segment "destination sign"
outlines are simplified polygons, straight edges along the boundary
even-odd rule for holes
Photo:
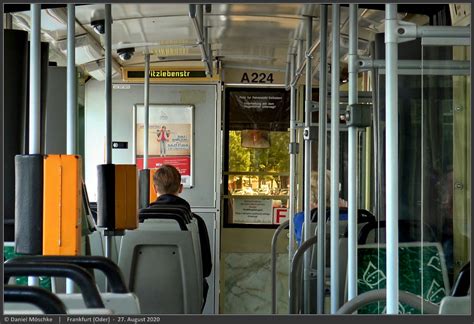
[[[150,78],[157,79],[180,78],[206,78],[206,72],[203,70],[188,70],[166,69],[150,69],[149,76]],[[136,79],[138,78],[143,79],[146,71],[128,70],[130,71],[126,71],[126,77]]]

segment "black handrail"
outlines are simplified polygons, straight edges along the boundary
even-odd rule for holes
[[[452,290],[451,296],[455,297],[466,296],[467,296],[470,288],[470,262],[468,262],[460,271],[454,284]]]
[[[376,218],[374,214],[373,214],[369,211],[365,209],[358,209],[357,212],[358,223],[371,222],[376,221]],[[312,222],[317,222],[318,212],[317,208],[313,208],[311,211],[311,216]],[[326,220],[330,220],[331,213],[330,212],[330,208],[326,208]],[[346,207],[339,207],[339,213],[344,212],[348,213],[348,208]]]
[[[112,293],[123,294],[130,292],[126,285],[124,278],[120,269],[114,262],[107,258],[100,256],[20,256],[22,257],[17,257],[8,261],[9,264],[26,263],[32,263],[36,264],[47,263],[68,263],[83,267],[87,269],[96,269],[102,271],[108,279],[109,286]]]
[[[83,296],[84,302],[87,308],[105,308],[104,304],[98,291],[93,278],[91,274],[84,269],[76,265],[63,263],[46,263],[42,264],[16,263],[5,262],[4,265],[4,282],[7,284],[11,276],[41,276],[64,277],[68,278],[74,281],[79,287]]]
[[[142,209],[139,213],[139,221],[142,222],[147,219],[164,219],[175,220],[178,224],[181,230],[186,231],[188,230],[185,221],[181,215],[174,213],[167,213],[151,210],[153,209]]]
[[[34,305],[38,307],[46,314],[67,314],[67,312],[64,304],[57,296],[50,292],[42,288],[36,287],[20,286],[6,285],[4,288],[4,302],[21,303],[29,303]]]

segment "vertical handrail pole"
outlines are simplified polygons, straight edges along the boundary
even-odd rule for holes
[[[77,84],[75,61],[75,4],[68,4],[67,7],[67,80],[67,154],[76,154],[76,140],[77,102],[76,90]]]
[[[311,155],[311,149],[312,141],[309,135],[304,141],[304,222],[304,241],[308,240],[311,236]],[[312,17],[307,15],[306,20],[307,33],[306,42],[306,79],[305,88],[306,92],[305,99],[305,131],[310,130],[312,119],[311,121],[312,105],[312,72],[311,67],[312,63],[312,59],[309,53],[312,42]],[[304,256],[304,301],[303,305],[304,313],[309,313],[310,305],[310,280],[311,254],[307,251]]]
[[[30,60],[29,64],[30,68],[30,82],[29,87],[30,91],[29,100],[29,154],[40,154],[41,122],[41,4],[31,4],[31,22],[30,45]],[[39,277],[28,277],[28,285],[35,286],[39,284]]]
[[[318,157],[318,219],[317,224],[318,228],[317,257],[317,314],[324,314],[325,271],[326,257],[325,248],[326,232],[326,175],[326,139],[327,107],[326,103],[327,99],[327,43],[328,5],[320,5],[320,44],[319,93],[319,114]]]
[[[300,295],[301,297],[300,288],[302,283],[301,280],[301,260],[304,256],[308,249],[317,242],[317,236],[314,236],[302,243],[300,247],[296,250],[291,266],[289,287],[290,291],[289,310],[289,314],[297,314],[299,310],[300,306]]]
[[[105,158],[106,164],[112,164],[112,147],[111,143],[112,135],[112,34],[112,29],[111,4],[105,4],[105,111],[106,129],[106,133],[105,142],[106,148],[105,152],[106,154]]]
[[[67,7],[67,149],[66,153],[70,155],[72,154],[76,154],[77,141],[76,134],[77,112],[77,93],[76,95],[77,83],[75,61],[75,4],[68,4]],[[69,277],[66,281],[66,293],[74,293],[74,283]]]
[[[276,315],[277,311],[277,301],[276,294],[277,296],[276,285],[276,281],[277,277],[276,272],[277,250],[277,241],[280,234],[284,229],[288,228],[289,220],[284,221],[286,222],[281,223],[275,231],[272,238],[271,247],[271,279],[272,289],[271,294],[272,292],[272,306],[271,313]]]
[[[331,229],[330,260],[331,268],[330,272],[331,298],[331,314],[335,314],[339,307],[339,137],[339,104],[340,54],[340,5],[335,3],[332,7],[332,52],[331,75],[331,158],[330,162],[331,178],[331,205],[330,209]]]
[[[145,57],[145,68],[144,91],[144,160],[143,169],[148,169],[148,164],[149,142],[149,88],[150,66],[150,54],[146,52]]]
[[[296,166],[297,150],[296,117],[296,84],[292,84],[292,79],[290,78],[291,89],[290,90],[290,162],[290,183],[288,204],[289,230],[289,251],[288,255],[289,259],[289,269],[291,269],[291,264],[295,250],[295,242],[294,221],[296,198]],[[292,53],[290,60],[290,75],[295,77],[296,67],[296,55]]]
[[[111,143],[112,133],[112,34],[111,4],[105,4],[105,103],[106,135],[105,141],[106,149],[106,157],[105,155],[106,164],[112,164],[112,147]],[[112,259],[112,253],[113,235],[105,235],[105,257]]]
[[[348,142],[348,213],[349,211],[348,220],[348,301],[357,296],[357,202],[356,189],[357,191],[356,181],[357,173],[356,162],[357,142],[356,127],[349,127]],[[358,6],[355,4],[349,4],[349,41],[348,66],[349,82],[348,105],[357,104],[358,100],[357,75],[358,22]]]
[[[32,4],[31,9],[32,21],[31,26],[30,49],[30,90],[29,107],[30,111],[29,118],[29,154],[40,154],[40,144],[41,134],[40,130],[41,112],[41,17],[40,13],[41,9],[41,4]]]
[[[397,15],[397,4],[386,4],[385,39],[386,65],[386,178],[386,202],[387,206],[386,213],[386,229],[387,245],[386,250],[387,255],[386,259],[387,279],[387,314],[398,314],[398,303],[399,299],[398,290],[398,185],[398,79],[397,62],[398,58]]]
[[[304,59],[303,48],[303,44],[304,40],[300,39],[297,42],[297,59],[296,70],[298,70],[301,66],[303,63]]]

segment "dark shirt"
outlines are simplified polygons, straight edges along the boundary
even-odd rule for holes
[[[197,221],[198,227],[201,250],[202,263],[203,267],[203,279],[209,276],[212,269],[212,263],[210,243],[209,237],[206,225],[202,217],[196,214],[191,212],[191,208],[188,202],[182,198],[178,196],[170,194],[165,194],[159,196],[156,201],[151,204],[149,208],[153,208],[153,206],[158,205],[165,205],[184,206],[192,215]],[[207,282],[204,280],[205,289],[204,294],[207,295],[207,291],[208,287]]]

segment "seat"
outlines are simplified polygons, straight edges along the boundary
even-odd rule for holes
[[[434,242],[408,242],[399,244],[399,289],[422,297],[427,301],[438,305],[441,301],[450,292],[449,284],[444,256],[441,244]],[[358,281],[357,290],[359,294],[373,290],[385,288],[386,284],[386,245],[381,243],[379,244],[358,245],[358,269],[357,269]],[[359,309],[359,313],[366,314],[380,314],[385,312],[385,302],[379,302],[379,303],[368,305]],[[400,304],[400,312],[403,314],[418,314],[420,310],[404,304]],[[423,255],[423,262],[421,266],[422,271],[420,274],[420,255]]]
[[[345,246],[340,244],[340,269],[339,273],[342,274],[341,279],[343,284],[345,278],[347,259],[347,250],[348,222],[346,217],[348,212],[347,208],[340,208],[339,233],[339,241],[343,240],[346,244]],[[326,215],[326,239],[325,246],[326,256],[325,283],[327,287],[326,292],[326,296],[330,289],[330,232],[331,228],[330,219],[330,210],[327,208]],[[311,270],[314,275],[310,279],[310,290],[311,296],[316,296],[317,286],[316,274],[317,264],[317,243],[311,249]],[[374,215],[368,211],[360,208],[357,212],[358,231],[368,223],[373,223],[376,219]],[[317,234],[317,209],[313,209],[311,212],[312,223],[311,224],[311,230],[315,237]],[[317,298],[311,298],[310,312],[315,314],[317,309],[316,302]],[[340,283],[340,293],[341,299],[340,303],[342,304],[344,300],[344,285]],[[304,227],[302,233],[304,236]]]
[[[25,256],[9,260],[8,264],[25,264],[39,265],[47,263],[63,263],[76,265],[89,270],[97,269],[104,273],[108,280],[110,292],[99,293],[106,308],[110,310],[115,314],[140,314],[140,308],[138,300],[135,294],[131,293],[126,285],[121,272],[117,265],[107,258],[98,256]],[[68,309],[79,309],[86,308],[82,294],[75,293],[69,294],[56,294],[64,303]]]
[[[55,262],[41,264],[8,262],[4,264],[4,282],[8,282],[12,276],[37,276],[41,275],[57,277],[66,277],[72,279],[81,289],[81,297],[84,307],[77,308],[68,307],[60,294],[56,296],[63,304],[67,309],[67,314],[109,315],[114,313],[111,310],[106,308],[98,291],[91,274],[77,265],[61,263],[53,263]],[[27,299],[25,303],[18,301],[15,303],[6,303],[4,308],[5,314],[40,314],[44,313],[44,309],[31,304]]]
[[[198,221],[196,218],[191,218],[190,214],[186,209],[181,206],[167,205],[156,205],[152,208],[142,209],[139,213],[139,218],[142,223],[146,219],[149,229],[178,231],[186,228],[186,229],[190,231],[192,236],[193,242],[194,253],[196,261],[196,267],[198,272],[199,278],[203,278],[203,266],[201,250],[201,242]],[[201,294],[203,293],[203,285],[201,284],[199,289]]]
[[[470,315],[470,308],[471,304],[469,295],[465,295],[468,293],[470,284],[469,281],[470,263],[467,263],[461,270],[457,277],[450,296],[443,297],[440,302],[434,303],[410,292],[399,289],[399,300],[401,304],[400,310],[407,310],[407,304],[410,308],[415,309],[426,314],[457,315]],[[387,289],[381,288],[360,293],[350,301],[344,304],[338,309],[337,314],[350,314],[356,311],[375,304],[379,306],[386,301],[387,295]],[[428,255],[430,260],[429,265],[432,261],[432,256]],[[378,278],[377,275],[373,277]]]
[[[161,230],[157,228],[157,223],[152,220],[146,220],[135,230],[127,230],[122,240],[119,255],[119,264],[129,288],[133,292],[137,295],[140,301],[141,310],[142,314],[196,314],[200,313],[202,302],[202,279],[198,271],[192,233],[186,228],[179,231]]]
[[[59,298],[52,293],[40,287],[30,287],[10,285],[6,285],[4,288],[4,303],[5,308],[4,314],[7,315],[19,314],[26,315],[30,311],[25,307],[17,307],[20,309],[15,311],[11,309],[10,303],[31,305],[34,309],[35,307],[39,313],[48,314],[67,314],[66,308]],[[26,313],[21,313],[21,309],[24,309]]]
[[[471,299],[470,294],[466,296],[455,297],[453,296],[446,296],[441,300],[439,314],[450,315],[471,315]]]

